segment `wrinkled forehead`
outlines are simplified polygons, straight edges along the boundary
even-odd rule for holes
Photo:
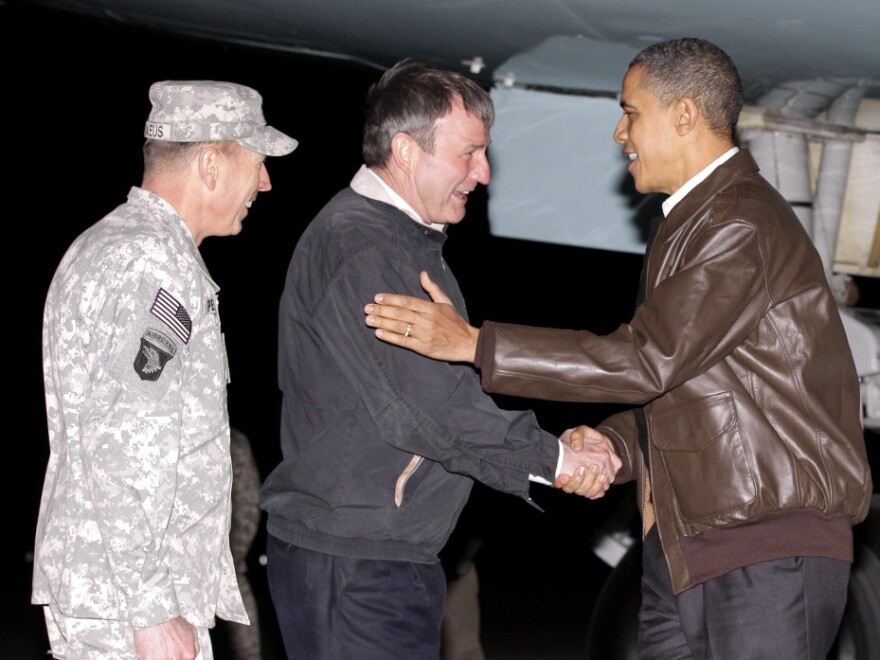
[[[435,141],[444,140],[461,145],[467,145],[474,148],[487,147],[490,142],[490,129],[478,115],[466,111],[459,100],[446,115],[436,121],[434,133]]]

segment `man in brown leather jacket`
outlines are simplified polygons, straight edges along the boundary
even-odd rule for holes
[[[480,331],[461,321],[441,290],[423,274],[422,285],[435,302],[382,293],[364,310],[379,339],[440,359],[475,362],[486,391],[542,399],[633,404],[635,409],[614,415],[597,427],[613,442],[624,464],[614,483],[638,479],[644,526],[642,602],[639,620],[640,658],[773,658],[824,659],[833,644],[844,609],[853,550],[852,527],[867,515],[872,488],[859,412],[859,384],[846,336],[817,251],[789,205],[760,175],[751,154],[734,146],[735,125],[743,104],[742,82],[729,56],[715,46],[699,39],[681,39],[648,46],[633,60],[624,79],[621,96],[623,115],[614,132],[639,192],[669,194],[643,269],[639,304],[632,320],[605,337],[582,331],[535,328],[487,322]],[[580,485],[573,479],[565,488],[576,492]]]

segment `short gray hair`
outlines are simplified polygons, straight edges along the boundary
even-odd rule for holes
[[[456,99],[460,99],[465,110],[481,119],[487,129],[495,122],[494,106],[489,94],[475,82],[461,74],[431,67],[425,64],[402,60],[385,72],[379,81],[369,88],[362,149],[365,164],[369,167],[386,165],[391,153],[391,140],[395,134],[403,132],[412,136],[424,151],[432,154],[435,123],[450,112]]]

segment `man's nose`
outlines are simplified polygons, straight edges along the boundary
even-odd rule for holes
[[[625,125],[625,117],[621,117],[614,131],[613,138],[616,143],[621,144],[625,142],[627,137],[627,133]]]
[[[477,158],[472,166],[471,177],[483,185],[488,185],[491,177],[491,170],[487,156],[484,154]]]
[[[270,179],[266,165],[264,163],[261,168],[260,175],[258,190],[261,192],[269,191],[272,187]]]

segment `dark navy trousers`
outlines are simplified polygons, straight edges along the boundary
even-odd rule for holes
[[[271,596],[288,658],[293,660],[437,660],[440,656],[441,625],[446,595],[446,580],[441,564],[424,564],[399,561],[353,559],[309,550],[288,544],[269,534],[267,541],[267,570]]]

